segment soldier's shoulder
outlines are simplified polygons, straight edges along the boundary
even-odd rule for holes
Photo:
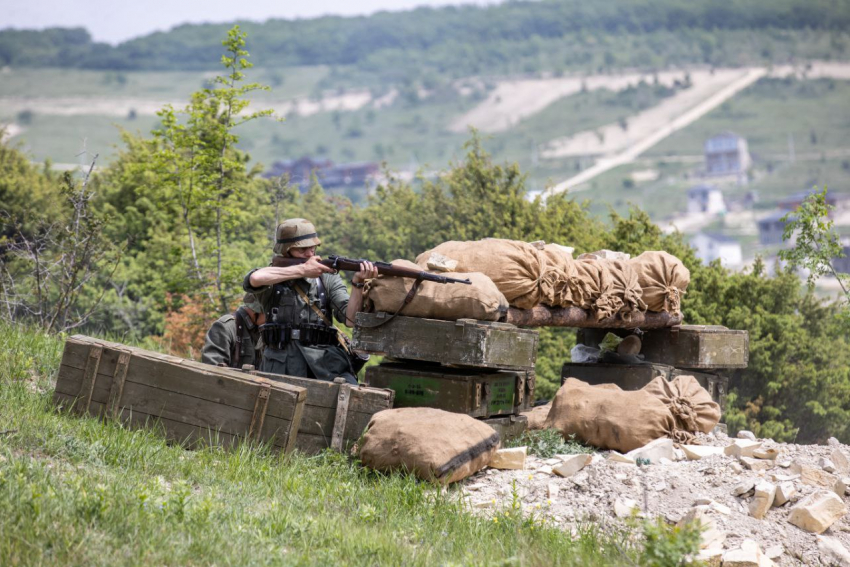
[[[224,315],[217,320],[217,322],[223,323],[227,323],[236,319],[233,313],[229,313]]]

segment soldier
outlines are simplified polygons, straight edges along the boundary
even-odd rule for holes
[[[350,297],[341,278],[331,269],[321,264],[315,250],[321,243],[314,225],[305,219],[289,219],[277,226],[274,252],[284,256],[307,259],[305,263],[287,267],[266,267],[252,270],[246,276],[243,285],[246,292],[254,293],[263,305],[267,323],[262,330],[265,347],[261,369],[265,372],[330,380],[340,376],[353,385],[358,383],[346,351],[339,343],[338,331],[332,326],[332,315],[348,326],[352,326],[355,315],[362,306],[362,289],[366,280],[377,276],[377,270],[371,262],[363,262],[352,278],[353,291]]]
[[[261,304],[253,294],[247,293],[243,299],[243,304],[232,314],[227,314],[218,319],[207,332],[202,353],[202,362],[218,366],[240,368],[246,364],[259,366],[261,341],[259,328],[265,321],[265,315]]]

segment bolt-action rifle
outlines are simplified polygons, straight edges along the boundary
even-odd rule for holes
[[[429,272],[405,268],[385,262],[373,262],[379,273],[386,276],[410,278],[420,281],[429,281],[443,284],[456,283],[471,285],[473,283],[468,279],[453,278]],[[356,272],[360,270],[360,264],[368,260],[350,258],[334,255],[330,255],[319,262],[327,267],[337,270]],[[272,260],[272,267],[286,267],[306,263],[306,259],[288,257],[275,254]]]

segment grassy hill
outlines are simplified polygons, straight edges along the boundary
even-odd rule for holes
[[[0,562],[4,565],[147,565],[151,564],[398,565],[470,564],[597,565],[635,564],[647,551],[641,538],[617,532],[604,535],[591,524],[576,526],[576,536],[542,514],[532,515],[520,497],[507,497],[487,514],[473,514],[457,485],[446,491],[404,475],[379,475],[359,466],[358,461],[330,452],[312,458],[296,453],[286,457],[247,445],[231,452],[214,449],[188,451],[168,443],[154,430],[130,431],[117,424],[60,413],[53,409],[51,398],[63,340],[0,323]],[[657,551],[676,540],[676,534],[668,531],[648,549]]]

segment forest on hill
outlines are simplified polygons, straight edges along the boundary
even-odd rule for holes
[[[324,65],[349,68],[393,81],[431,73],[431,80],[475,74],[557,72],[572,70],[602,70],[620,67],[658,68],[680,64],[727,65],[787,61],[797,58],[837,58],[850,51],[850,0],[737,0],[725,2],[672,0],[609,0],[591,3],[578,0],[511,1],[488,7],[468,6],[418,9],[405,12],[383,12],[361,17],[325,17],[301,20],[272,19],[262,23],[240,22],[252,38],[252,54],[275,66]],[[230,24],[188,24],[114,45],[94,42],[86,30],[57,28],[40,31],[6,29],[0,32],[0,65],[122,70],[213,70],[220,39]]]

